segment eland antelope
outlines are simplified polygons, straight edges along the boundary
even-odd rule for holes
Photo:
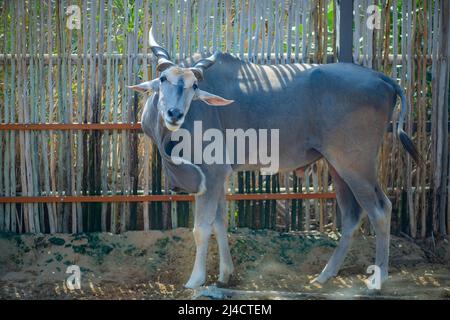
[[[157,69],[161,73],[158,78],[129,87],[140,92],[152,91],[151,95],[146,102],[142,116],[142,126],[144,133],[152,138],[161,155],[165,172],[173,188],[195,194],[194,236],[196,245],[196,255],[192,273],[185,286],[191,289],[205,284],[208,241],[212,233],[216,234],[220,258],[219,282],[227,283],[234,269],[227,237],[228,222],[225,195],[225,180],[234,171],[263,169],[262,163],[230,163],[198,164],[185,160],[175,163],[171,153],[175,143],[170,137],[180,129],[192,131],[195,121],[201,121],[205,129],[212,128],[222,132],[230,128],[251,129],[279,129],[279,171],[291,171],[302,168],[322,158],[328,162],[335,187],[338,204],[342,213],[342,234],[339,244],[316,281],[323,283],[337,274],[345,258],[362,217],[367,214],[376,234],[376,265],[381,269],[381,281],[387,280],[390,233],[391,203],[377,180],[377,157],[380,146],[396,105],[398,95],[401,99],[401,109],[398,125],[394,131],[404,147],[418,163],[421,159],[411,140],[403,130],[407,107],[406,100],[402,88],[393,80],[383,74],[352,63],[336,63],[321,65],[300,64],[272,65],[259,65],[241,60],[227,53],[218,53],[192,63],[188,66],[173,64],[167,51],[156,42],[150,29],[149,43],[153,53],[158,59]],[[246,159],[252,156],[247,150]]]

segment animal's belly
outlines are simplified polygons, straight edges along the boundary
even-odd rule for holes
[[[282,155],[281,154],[278,160],[277,169],[273,174],[280,172],[296,171],[300,176],[305,168],[312,163],[322,158],[322,155],[314,149],[311,149],[304,152],[296,154]],[[273,165],[273,162],[277,160],[272,158],[272,162],[268,164],[257,163],[255,164],[248,163],[240,164],[234,164],[231,166],[234,171],[247,171],[258,170],[264,172]]]

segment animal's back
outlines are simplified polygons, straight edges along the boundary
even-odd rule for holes
[[[259,65],[243,61],[229,54],[220,54],[218,58],[216,64],[206,71],[204,83],[200,83],[200,87],[236,102],[226,107],[216,108],[211,112],[218,112],[224,121],[224,125],[228,128],[262,127],[267,125],[285,127],[296,122],[303,127],[308,126],[312,130],[342,119],[365,108],[370,108],[378,113],[385,123],[391,116],[396,95],[395,90],[390,84],[383,80],[384,75],[367,68],[350,63],[337,63],[320,65],[300,64],[274,65]],[[201,113],[207,112],[209,107],[198,103]],[[316,127],[311,126],[312,122]]]

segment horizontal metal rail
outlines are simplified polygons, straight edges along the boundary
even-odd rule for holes
[[[37,131],[66,130],[83,130],[87,131],[94,130],[135,130],[142,131],[141,124],[140,122],[136,123],[0,123],[0,131],[22,131],[33,130]],[[431,132],[431,122],[428,121],[425,126],[426,132]],[[415,132],[417,131],[417,123],[412,123],[412,131]],[[388,128],[387,132],[392,132],[392,122],[390,122]],[[450,122],[448,122],[448,127],[450,132]]]
[[[154,202],[195,201],[195,195],[184,195],[178,194],[176,195],[124,195],[102,196],[30,196],[8,197],[0,197],[0,203],[91,203],[95,202],[99,203],[130,202]],[[333,199],[336,197],[335,193],[328,192],[330,193],[300,193],[278,194],[227,194],[225,198],[229,201],[250,200],[286,200],[309,199]]]
[[[38,130],[141,130],[141,123],[69,123],[35,123],[31,124],[15,123],[2,123],[0,126],[0,131],[15,131]]]

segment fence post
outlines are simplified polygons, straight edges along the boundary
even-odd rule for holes
[[[353,32],[352,28],[353,20],[353,0],[337,0],[336,24],[337,30],[337,44],[338,62],[353,62],[352,54],[353,48],[352,49]]]

